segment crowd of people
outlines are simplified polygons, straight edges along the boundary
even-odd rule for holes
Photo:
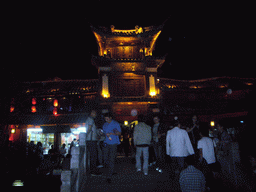
[[[138,122],[130,135],[125,131],[123,135],[123,142],[122,146],[126,156],[129,156],[129,151],[134,152],[135,163],[135,167],[138,172],[143,172],[144,175],[148,175],[149,167],[153,165],[158,173],[163,173],[167,162],[171,164],[174,171],[180,178],[180,185],[183,191],[190,191],[196,188],[204,189],[213,187],[213,182],[216,172],[220,171],[220,165],[217,161],[217,156],[216,152],[219,151],[224,157],[228,148],[227,147],[232,140],[221,124],[217,124],[218,133],[218,137],[214,139],[209,137],[209,128],[199,123],[196,116],[193,116],[191,125],[186,127],[182,126],[178,119],[175,119],[170,127],[161,122],[160,118],[157,114],[152,119],[154,123],[153,126],[148,125],[144,115],[138,115]],[[97,115],[94,109],[86,122],[87,126],[87,148],[90,164],[90,173],[95,176],[101,175],[100,167],[108,167],[107,181],[111,183],[111,177],[114,172],[115,159],[117,155],[117,147],[120,143],[121,128],[118,122],[115,121],[110,113],[106,113],[104,117],[105,123],[101,129],[97,128],[95,124],[94,119]],[[132,143],[128,142],[130,137],[132,138]],[[188,174],[194,176],[187,177]],[[190,189],[186,188],[190,185]]]
[[[165,166],[167,164],[171,165],[173,171],[179,178],[180,186],[182,191],[203,190],[214,187],[214,179],[222,167],[218,161],[228,155],[229,145],[233,140],[221,124],[216,125],[218,132],[215,138],[209,138],[209,127],[199,123],[196,116],[192,117],[191,124],[185,126],[176,118],[172,121],[171,127],[162,122],[159,115],[152,116],[152,123],[151,127],[144,115],[140,114],[137,119],[138,121],[131,133],[121,128],[118,122],[114,120],[111,113],[105,113],[104,118],[105,122],[102,127],[96,127],[95,120],[97,114],[96,110],[92,110],[86,121],[86,151],[89,163],[88,164],[89,173],[93,176],[101,176],[100,168],[104,167],[108,169],[107,178],[107,182],[112,183],[111,177],[114,173],[115,159],[118,153],[118,146],[122,146],[121,150],[123,150],[126,157],[131,155],[135,160],[135,169],[145,175],[149,175],[149,168],[153,166],[157,172],[162,173],[166,171]],[[69,165],[71,156],[71,148],[77,146],[78,142],[75,138],[68,150],[64,143],[60,149],[55,149],[53,144],[47,155],[44,155],[41,141],[36,144],[32,141],[26,145],[26,160],[28,167],[28,171],[45,174],[54,169],[63,168],[69,169]]]

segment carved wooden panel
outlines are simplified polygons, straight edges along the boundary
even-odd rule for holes
[[[145,77],[142,75],[138,75],[132,74],[131,76],[121,75],[114,75],[111,77],[110,86],[110,91],[112,96],[122,97],[139,96],[143,96],[145,93]]]
[[[117,62],[112,64],[112,66],[111,66],[114,71],[132,72],[135,71],[145,71],[145,64],[141,62],[129,62],[125,61],[127,62]]]
[[[142,58],[143,56],[143,52],[140,52],[140,49],[136,46],[118,46],[111,49],[111,58],[116,59],[129,59]]]

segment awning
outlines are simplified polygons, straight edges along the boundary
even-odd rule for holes
[[[8,120],[8,124],[14,124],[33,125],[44,125],[55,124],[59,125],[64,124],[85,123],[86,119],[87,119],[88,115],[87,113],[78,113],[74,114],[60,114],[56,116],[52,115],[38,115],[34,114],[28,115],[18,114],[20,115],[9,115]]]
[[[69,125],[60,125],[56,126],[41,126],[42,130],[43,128],[43,133],[71,133],[71,130]]]

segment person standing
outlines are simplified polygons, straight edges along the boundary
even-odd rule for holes
[[[148,175],[148,167],[149,151],[149,147],[152,137],[151,131],[151,127],[144,122],[144,117],[143,115],[139,115],[138,118],[138,123],[135,127],[133,137],[134,135],[134,144],[136,147],[136,165],[137,171],[141,171],[141,156],[143,153],[143,169],[144,175]]]
[[[154,125],[152,129],[153,139],[153,146],[156,158],[156,170],[160,172],[162,172],[163,166],[165,161],[165,157],[166,139],[167,127],[165,124],[161,123],[160,124],[160,119],[157,115],[153,117]]]
[[[110,183],[111,183],[111,178],[114,172],[115,158],[116,160],[117,150],[117,145],[120,144],[120,140],[119,137],[121,134],[121,128],[118,122],[114,120],[113,119],[112,115],[109,113],[105,113],[104,116],[105,121],[106,121],[103,126],[103,134],[107,135],[106,136],[104,143],[103,151],[104,161],[105,164],[108,168],[107,182]]]
[[[86,134],[86,140],[87,154],[89,153],[90,168],[90,172],[92,176],[99,175],[101,175],[97,169],[97,148],[98,136],[96,127],[94,119],[96,118],[97,114],[98,113],[94,110],[92,110],[89,117],[87,118],[85,124],[87,136]]]
[[[198,147],[199,153],[199,157],[201,168],[201,170],[205,176],[207,184],[210,188],[213,188],[214,186],[214,178],[213,174],[214,166],[216,161],[215,152],[216,144],[212,139],[208,137],[209,135],[209,130],[206,128],[208,127],[200,127],[200,132],[201,138],[198,142],[197,149]]]
[[[218,137],[219,135],[219,141],[217,145],[217,147],[219,151],[223,151],[225,155],[226,154],[227,154],[229,149],[228,146],[232,141],[232,139],[230,135],[228,133],[224,128],[222,124],[218,123],[217,125],[218,135],[219,133]]]
[[[192,118],[192,123],[191,128],[187,128],[187,132],[188,132],[192,145],[194,147],[194,151],[196,149],[198,140],[200,139],[199,127],[199,123],[197,119],[197,117],[195,114]]]
[[[194,155],[195,153],[188,135],[188,133],[184,130],[180,128],[181,126],[179,122],[177,121],[175,121],[173,129],[167,132],[166,143],[166,154],[170,156],[175,167],[179,169],[174,171],[178,173],[184,168],[184,158],[190,155]]]
[[[194,156],[189,156],[185,158],[185,162],[187,166],[184,170],[181,171],[179,179],[180,187],[182,192],[187,192],[196,191],[201,192],[206,191],[206,183],[204,174],[193,165],[195,165],[195,161]]]

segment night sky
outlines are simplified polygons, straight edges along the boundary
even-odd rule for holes
[[[228,3],[184,4],[177,4],[166,1],[140,1],[102,1],[98,0],[82,4],[68,3],[61,3],[41,4],[37,2],[33,4],[29,3],[12,4],[6,5],[4,20],[6,34],[4,40],[4,54],[7,58],[1,65],[1,75],[2,81],[7,79],[13,81],[41,81],[59,77],[64,80],[69,79],[93,79],[98,78],[97,69],[91,65],[91,54],[97,55],[97,46],[96,41],[90,29],[90,25],[110,27],[112,25],[119,29],[134,29],[136,24],[143,27],[154,25],[159,26],[165,21],[165,26],[157,41],[153,56],[162,56],[167,54],[166,61],[158,72],[158,76],[175,79],[198,79],[223,76],[240,77],[255,77],[253,66],[256,60],[251,60],[252,51],[252,33],[255,23],[251,4]]]

